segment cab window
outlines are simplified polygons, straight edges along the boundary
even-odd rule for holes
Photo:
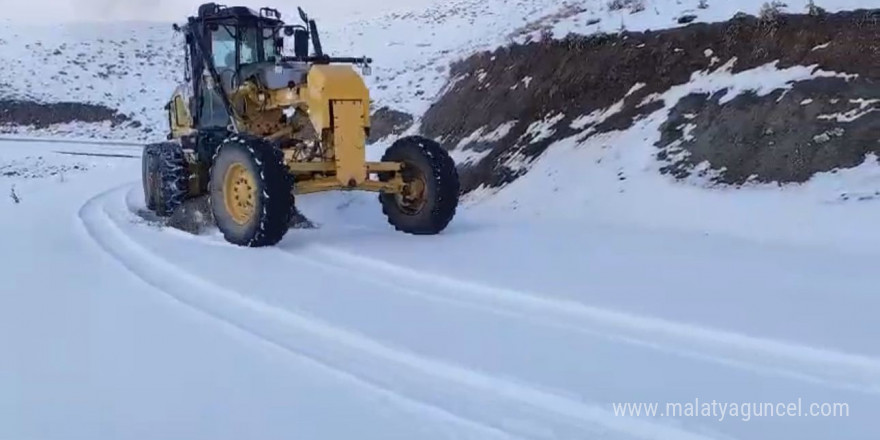
[[[250,28],[240,28],[241,36],[241,65],[259,62],[259,52],[260,40],[257,28],[250,27]]]
[[[213,62],[218,70],[231,69],[235,69],[235,55],[236,51],[235,46],[234,29],[224,26],[220,26],[217,30],[213,31],[211,36],[212,42]]]
[[[270,61],[272,62],[277,61],[280,55],[277,48],[275,44],[275,33],[272,29],[263,29],[263,48],[265,57],[265,61]]]

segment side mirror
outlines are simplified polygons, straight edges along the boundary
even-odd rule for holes
[[[365,63],[362,67],[362,74],[365,76],[370,76],[372,73],[372,68],[369,64]]]
[[[298,12],[301,19],[304,23],[308,24],[309,22],[309,20],[308,16],[301,7],[298,7]]]
[[[296,29],[294,32],[294,52],[295,56],[300,58],[304,58],[309,56],[309,42],[310,38],[309,31],[302,29]]]

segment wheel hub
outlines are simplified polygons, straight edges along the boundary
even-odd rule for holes
[[[414,215],[419,213],[423,209],[427,202],[427,185],[425,177],[416,167],[407,167],[403,173],[404,186],[400,194],[397,195],[397,203],[403,211],[410,215]]]
[[[227,170],[225,175],[223,188],[225,207],[227,211],[235,222],[241,225],[247,224],[253,218],[255,210],[257,196],[256,191],[257,187],[255,178],[248,168],[242,164],[238,163],[234,163]]]

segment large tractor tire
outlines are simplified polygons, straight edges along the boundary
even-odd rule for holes
[[[437,142],[417,136],[403,138],[395,142],[385,153],[382,162],[401,162],[403,166],[401,174],[405,184],[404,191],[400,194],[381,194],[379,198],[384,212],[390,224],[399,231],[417,235],[429,235],[438,234],[446,228],[455,215],[459,200],[460,185],[459,178],[454,162],[446,151]],[[386,181],[391,177],[387,174],[382,174],[379,179]]]
[[[148,144],[144,150],[142,159],[143,187],[146,207],[160,216],[165,217],[171,216],[175,209],[182,204],[188,194],[188,167],[181,146],[175,143]]]
[[[156,178],[158,170],[158,162],[156,154],[156,144],[149,144],[144,147],[142,158],[142,184],[146,208],[154,212],[156,203],[155,196],[158,190],[158,179]]]
[[[277,244],[289,230],[293,204],[293,180],[284,163],[282,151],[260,138],[239,134],[235,134],[223,142],[216,151],[210,172],[209,197],[212,211],[217,225],[227,241],[240,246],[253,247],[271,246]]]

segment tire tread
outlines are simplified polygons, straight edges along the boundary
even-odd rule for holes
[[[215,153],[210,171],[212,186],[214,182],[214,166],[217,162],[217,158],[227,149],[233,148],[245,150],[253,159],[260,172],[257,176],[262,208],[257,226],[253,234],[247,238],[234,235],[229,231],[221,231],[228,242],[247,247],[259,247],[272,246],[280,242],[289,229],[293,203],[293,179],[284,164],[283,152],[264,139],[240,133],[232,135],[221,143]],[[216,216],[219,209],[226,211],[224,207],[212,208]]]
[[[458,172],[454,162],[448,153],[436,142],[420,136],[409,136],[397,140],[384,154],[382,160],[390,162],[398,162],[414,155],[418,155],[425,159],[430,169],[430,175],[434,180],[434,190],[428,203],[431,208],[430,214],[421,221],[414,223],[404,214],[399,209],[393,195],[380,195],[383,213],[389,222],[397,231],[417,235],[432,235],[443,231],[449,224],[455,216],[459,202],[460,184]]]

